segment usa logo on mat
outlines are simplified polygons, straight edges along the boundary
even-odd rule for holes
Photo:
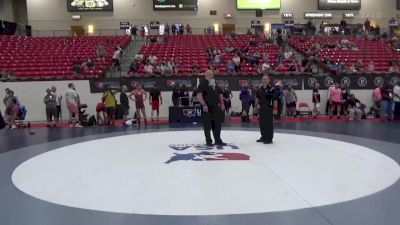
[[[222,146],[208,147],[203,145],[187,144],[181,145],[169,145],[170,149],[174,150],[174,152],[170,159],[165,162],[165,164],[168,164],[180,161],[225,161],[230,160],[239,161],[250,160],[250,156],[242,153],[238,152],[240,149],[237,145],[233,144],[228,144],[228,146]]]

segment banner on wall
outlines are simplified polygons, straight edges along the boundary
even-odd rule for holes
[[[374,89],[381,84],[388,83],[393,85],[400,81],[400,75],[395,74],[377,75],[367,74],[369,75],[348,75],[334,76],[312,77],[304,77],[304,90],[312,90],[316,83],[320,84],[320,89],[328,89],[332,84],[339,83],[350,87],[350,89],[358,90],[369,89]]]
[[[119,91],[122,85],[126,85],[130,92],[134,86],[141,84],[147,90],[157,87],[161,91],[172,91],[175,87],[184,86],[191,90],[197,89],[197,77],[147,77],[143,78],[101,79],[89,79],[91,93],[100,93],[104,92],[106,86]],[[261,82],[261,76],[244,76],[228,76],[216,77],[216,82],[222,87],[229,87],[233,91],[239,91],[246,84],[249,86],[259,86]],[[274,75],[270,77],[272,82],[276,83],[280,82],[283,86],[290,85],[297,90],[302,90],[303,77],[298,75],[294,76]]]

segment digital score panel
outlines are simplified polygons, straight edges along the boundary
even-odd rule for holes
[[[156,11],[160,11],[167,10],[165,11],[172,10],[190,10],[197,11],[198,7],[198,0],[153,0],[153,9]]]
[[[319,9],[322,10],[360,10],[361,8],[361,0],[319,0]]]

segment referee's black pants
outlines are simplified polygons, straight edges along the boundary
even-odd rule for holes
[[[219,107],[212,108],[210,107],[208,112],[207,113],[203,113],[203,124],[204,132],[207,144],[212,144],[211,131],[212,130],[215,142],[216,143],[222,143],[221,136],[220,138],[221,132],[221,128],[223,112],[222,111]]]
[[[272,141],[273,137],[274,126],[273,123],[273,107],[266,107],[260,109],[259,122],[261,135],[261,139],[265,141]]]

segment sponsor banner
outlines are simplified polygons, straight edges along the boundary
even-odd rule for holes
[[[129,91],[131,91],[133,87],[139,84],[144,86],[145,90],[149,90],[156,86],[162,91],[172,91],[175,87],[184,86],[191,90],[196,89],[198,84],[203,78],[198,79],[197,77],[179,77],[153,77],[143,78],[101,79],[90,79],[90,87],[91,93],[103,93],[107,84],[109,88],[120,90],[120,86],[125,85],[127,86]],[[222,88],[227,86],[233,91],[239,91],[245,83],[251,86],[259,86],[261,82],[261,76],[244,76],[217,76],[216,81]],[[276,83],[280,82],[283,86],[292,85],[294,89],[298,90],[302,89],[303,76],[298,75],[292,76],[271,75],[272,82]]]
[[[374,89],[381,84],[385,83],[389,83],[393,85],[400,80],[400,75],[394,74],[388,75],[390,74],[374,75],[369,74],[367,75],[348,75],[334,76],[312,77],[304,77],[304,90],[312,90],[316,82],[320,84],[320,89],[328,89],[332,84],[339,83],[343,85],[348,86],[352,89],[356,90],[369,89]]]
[[[350,75],[330,76],[323,76],[293,75],[271,75],[270,78],[273,83],[281,83],[282,86],[292,85],[295,90],[303,90],[303,82],[305,90],[311,90],[318,81],[321,89],[328,89],[331,84],[340,83],[350,87],[352,89],[358,90],[367,89],[372,89],[385,82],[393,84],[400,80],[400,75],[396,74],[387,74],[375,75],[369,74],[365,75],[357,74]],[[106,85],[110,88],[120,91],[122,85],[126,85],[131,92],[133,86],[140,84],[148,91],[155,86],[162,91],[172,91],[174,87],[185,86],[191,91],[197,88],[198,82],[200,82],[203,78],[198,79],[197,77],[186,77],[159,77],[111,79],[90,79],[90,87],[91,93],[100,93],[104,92]],[[233,91],[240,91],[243,85],[246,84],[250,86],[259,86],[261,82],[261,76],[217,76],[216,81],[222,88],[227,86]]]

